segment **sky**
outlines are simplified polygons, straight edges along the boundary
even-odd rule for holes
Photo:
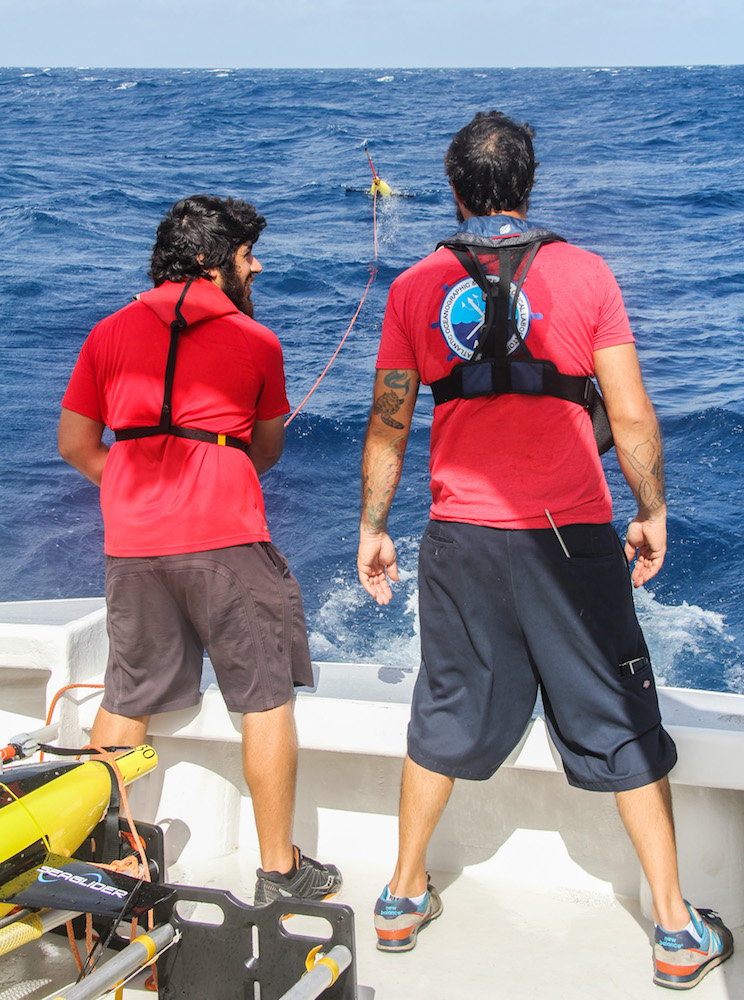
[[[377,68],[436,67],[589,66],[740,64],[744,59],[744,2],[738,0],[478,0],[299,0],[0,0],[0,66],[180,67],[198,68],[373,67]]]

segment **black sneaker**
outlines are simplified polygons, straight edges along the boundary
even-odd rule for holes
[[[259,868],[256,873],[257,879],[254,896],[254,905],[258,906],[265,905],[275,900],[294,898],[313,900],[324,900],[335,894],[343,884],[342,876],[334,865],[325,865],[302,855],[298,848],[294,847],[297,872],[291,877],[275,871],[266,872]]]

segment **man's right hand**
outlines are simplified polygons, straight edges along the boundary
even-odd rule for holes
[[[594,355],[595,371],[607,408],[620,468],[638,503],[638,513],[627,529],[625,552],[629,563],[636,559],[632,574],[633,587],[640,587],[657,574],[663,563],[667,546],[667,539],[663,452],[659,427],[655,412],[643,385],[635,344],[627,343],[597,350]]]
[[[629,563],[636,557],[636,563],[631,577],[634,588],[640,587],[657,574],[663,564],[667,547],[666,510],[653,518],[643,519],[639,516],[630,523],[626,536],[625,551]]]
[[[357,561],[359,580],[366,591],[381,605],[387,605],[393,596],[389,581],[398,582],[397,559],[394,543],[388,534],[384,533],[369,535],[361,534]]]

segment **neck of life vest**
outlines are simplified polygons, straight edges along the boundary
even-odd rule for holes
[[[189,279],[185,284],[174,310],[175,315],[170,327],[170,342],[164,377],[164,392],[160,420],[157,425],[131,427],[114,429],[115,440],[119,441],[166,435],[200,441],[238,449],[249,455],[249,444],[240,438],[199,428],[176,425],[172,424],[171,402],[177,350],[180,334],[188,325],[181,311],[188,291],[194,279]]]
[[[591,377],[563,374],[550,360],[534,358],[519,332],[516,321],[516,309],[523,283],[531,265],[543,245],[566,240],[549,230],[533,228],[525,220],[511,216],[498,215],[468,218],[459,231],[436,245],[451,251],[485,296],[485,314],[479,337],[470,360],[455,365],[448,375],[431,383],[434,405],[481,396],[508,394],[551,396],[582,406],[590,415],[599,454],[604,454],[614,443],[604,401]],[[488,274],[499,274],[496,281],[489,280]]]

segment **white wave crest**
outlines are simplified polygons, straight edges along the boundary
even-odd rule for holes
[[[653,591],[640,588],[635,594],[636,610],[650,650],[657,682],[662,685],[692,686],[715,689],[740,690],[744,669],[738,660],[735,638],[727,626],[725,616],[717,612],[683,601],[681,605],[664,605],[657,600]]]

